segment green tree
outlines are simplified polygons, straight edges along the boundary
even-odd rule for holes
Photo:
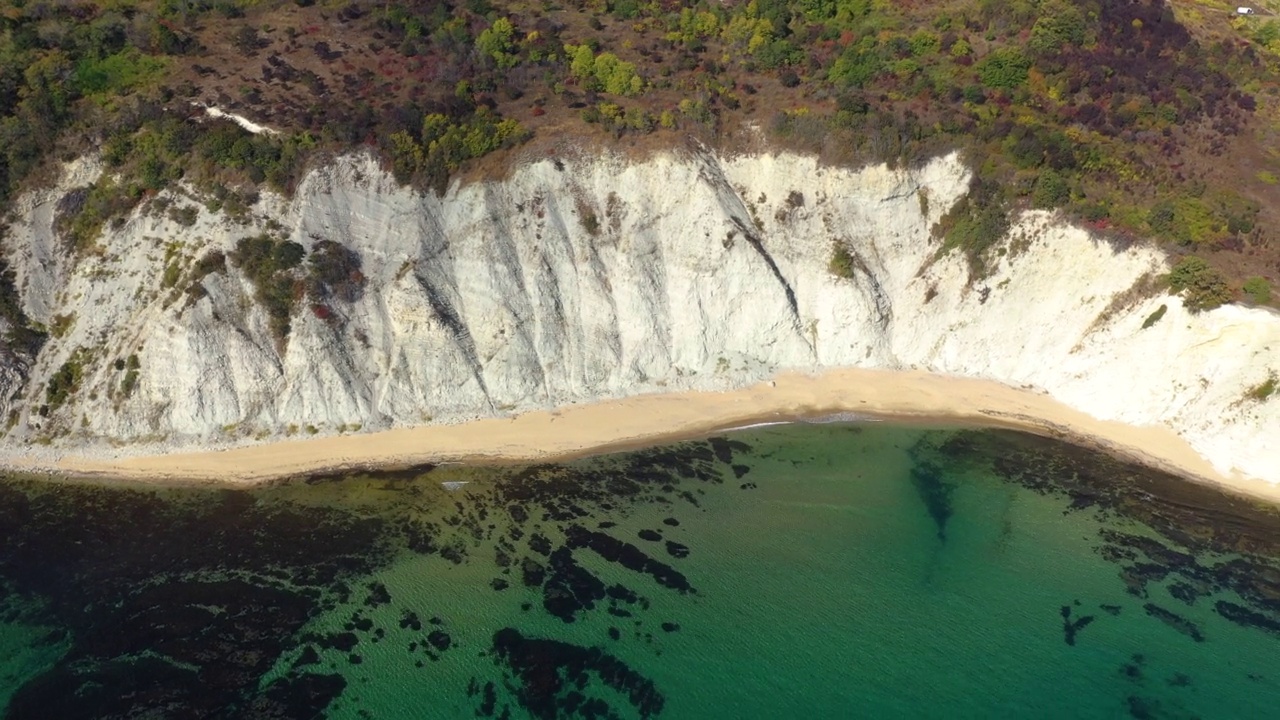
[[[940,37],[936,34],[927,30],[919,30],[910,38],[910,43],[912,54],[917,57],[930,56],[939,52],[941,45]]]
[[[1065,177],[1060,173],[1050,168],[1046,168],[1040,172],[1033,189],[1032,196],[1033,205],[1039,208],[1055,208],[1060,206],[1070,199],[1070,187]]]
[[[513,67],[520,61],[513,41],[515,30],[510,20],[503,16],[493,22],[492,26],[482,31],[477,38],[476,43],[477,48],[483,54],[492,58],[499,68],[506,69]]]
[[[983,84],[988,88],[1009,90],[1019,87],[1026,81],[1031,63],[1019,48],[1005,47],[993,51],[983,58],[978,65],[978,74]]]
[[[425,158],[423,149],[408,132],[401,131],[392,134],[389,139],[393,173],[400,182],[407,182],[424,166]]]
[[[1253,302],[1259,304],[1265,304],[1271,301],[1271,288],[1268,282],[1262,277],[1255,276],[1246,280],[1243,285],[1242,289],[1245,294]]]
[[[828,72],[828,79],[836,85],[844,87],[863,87],[883,71],[884,63],[878,53],[874,37],[865,37],[859,42],[852,44],[837,58]]]
[[[1148,213],[1147,222],[1152,231],[1159,235],[1168,237],[1173,234],[1175,215],[1174,204],[1168,200],[1162,200],[1154,205]]]
[[[1039,7],[1040,16],[1033,26],[1027,46],[1034,54],[1043,55],[1060,51],[1064,45],[1081,46],[1085,41],[1087,29],[1086,19],[1080,7],[1067,0],[1048,0]]]
[[[1173,200],[1164,200],[1157,203],[1148,214],[1147,221],[1151,230],[1161,237],[1175,241],[1182,245],[1197,245],[1220,238],[1226,229],[1224,221],[1199,198],[1189,197],[1180,197]]]
[[[584,44],[579,46],[566,45],[565,49],[570,58],[570,71],[573,76],[579,79],[594,77],[595,71],[595,56],[590,46]]]
[[[73,67],[69,57],[60,50],[52,50],[30,64],[24,72],[25,87],[20,91],[21,104],[20,111],[29,116],[46,118],[50,123],[61,121],[67,115],[72,97],[70,80],[73,75]]]

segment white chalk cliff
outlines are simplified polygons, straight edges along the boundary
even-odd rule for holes
[[[636,164],[609,157],[524,163],[505,180],[456,186],[442,199],[403,188],[365,155],[346,156],[310,172],[291,200],[264,193],[246,224],[208,211],[180,191],[161,194],[176,206],[199,207],[195,225],[184,227],[146,203],[100,239],[101,253],[72,259],[52,228],[58,199],[99,172],[90,161],[73,163],[59,186],[20,198],[4,245],[28,316],[63,327],[28,366],[21,355],[0,356],[0,418],[11,417],[0,455],[61,451],[118,448],[141,452],[248,442],[311,430],[326,433],[453,421],[646,392],[746,385],[782,370],[847,366],[918,369],[990,379],[1042,392],[1099,418],[1171,427],[1222,471],[1280,483],[1280,396],[1260,403],[1248,393],[1280,368],[1280,316],[1232,305],[1194,316],[1167,294],[1117,301],[1145,276],[1168,270],[1160,251],[1139,247],[1120,251],[1045,212],[1026,213],[1014,224],[1012,246],[991,276],[969,286],[967,262],[957,253],[940,257],[930,228],[968,187],[969,171],[954,154],[909,171],[875,167],[854,171],[820,167],[810,158],[788,155],[727,158],[679,151]],[[324,320],[302,303],[282,354],[248,282],[234,264],[202,280],[207,294],[192,304],[162,286],[168,251],[187,268],[202,256],[268,230],[310,248],[321,239],[337,241],[358,254],[367,283],[357,300],[331,302]],[[78,348],[92,350],[78,391],[46,418],[38,413],[50,378]],[[837,240],[855,255],[855,278],[836,278],[827,268]],[[122,393],[122,361],[137,355],[136,388]],[[1163,304],[1168,313],[1148,328],[1142,324]]]

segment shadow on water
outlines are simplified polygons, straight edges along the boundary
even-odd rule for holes
[[[954,511],[952,498],[956,485],[946,479],[944,469],[936,464],[925,462],[917,462],[910,471],[913,484],[925,506],[926,510],[937,526],[937,536],[940,541],[946,542],[946,526]]]
[[[908,451],[912,463],[910,474],[912,484],[924,505],[926,511],[937,527],[937,538],[945,544],[947,524],[954,514],[954,495],[958,485],[957,479],[965,472],[975,469],[985,457],[978,453],[944,452],[941,445],[954,441],[956,433],[945,431],[926,432]]]

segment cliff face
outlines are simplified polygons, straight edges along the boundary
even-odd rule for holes
[[[966,190],[969,173],[954,155],[911,171],[829,169],[797,156],[718,157],[679,153],[632,165],[612,158],[525,164],[504,181],[467,185],[439,199],[402,188],[366,156],[344,157],[310,173],[291,201],[265,194],[242,221],[212,212],[180,193],[164,193],[103,234],[100,252],[73,261],[53,228],[59,199],[97,173],[91,162],[72,164],[59,187],[21,198],[5,245],[27,315],[60,331],[28,366],[19,353],[0,361],[0,416],[13,418],[2,453],[21,454],[38,438],[67,449],[121,443],[149,451],[268,438],[295,431],[327,433],[466,419],[650,391],[738,386],[781,370],[849,366],[922,369],[985,378],[1039,390],[1100,418],[1171,426],[1220,468],[1280,483],[1280,398],[1258,403],[1247,392],[1280,370],[1280,317],[1234,306],[1190,316],[1177,298],[1128,292],[1145,277],[1167,269],[1159,252],[1142,248],[1118,251],[1045,213],[1028,213],[1016,224],[995,274],[970,286],[965,261],[955,253],[940,258],[929,228]],[[344,292],[301,300],[286,344],[277,341],[245,270],[231,263],[193,283],[198,260],[265,231],[314,249],[331,240],[353,252],[360,269]],[[49,380],[70,362],[81,369],[73,393],[41,417]],[[827,269],[837,240],[850,250],[851,278],[836,277]],[[198,208],[189,227],[159,209],[167,200],[170,208]],[[1163,304],[1168,312],[1149,328],[1142,325]]]

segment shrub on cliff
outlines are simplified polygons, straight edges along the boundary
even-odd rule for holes
[[[275,339],[283,346],[288,337],[291,327],[291,318],[303,294],[302,282],[295,271],[301,263],[305,255],[305,248],[296,242],[275,239],[265,235],[240,239],[230,257],[254,286],[255,297],[267,313],[270,328]]]
[[[1248,398],[1260,402],[1265,401],[1277,393],[1280,388],[1280,383],[1275,373],[1271,373],[1265,381],[1250,389],[1247,394]]]
[[[314,244],[308,260],[308,278],[310,282],[308,293],[316,300],[339,299],[345,302],[354,302],[363,295],[366,280],[362,272],[362,262],[359,254],[333,240],[321,239]]]
[[[4,337],[5,342],[14,350],[23,351],[35,355],[43,345],[48,336],[42,327],[28,318],[23,309],[16,282],[16,275],[5,258],[0,255],[0,319],[7,321],[8,331]],[[1,240],[4,233],[0,233]]]
[[[122,222],[124,217],[138,202],[141,196],[138,188],[126,186],[105,175],[82,194],[78,194],[78,209],[61,216],[56,223],[56,228],[70,250],[80,252],[90,249],[96,242],[105,224],[110,221]]]
[[[966,254],[972,277],[983,278],[989,271],[990,254],[1005,236],[1011,226],[1003,190],[997,183],[976,178],[969,193],[958,201],[933,227],[933,236],[945,238],[941,254],[954,249],[960,249]]]
[[[1167,311],[1167,305],[1162,304],[1145,319],[1142,325],[1142,329],[1148,329],[1156,324],[1159,320],[1163,318]]]
[[[46,406],[40,410],[42,415],[46,415],[50,412],[57,410],[67,399],[79,389],[85,373],[85,367],[90,359],[90,352],[83,348],[79,348],[68,358],[50,378],[46,387]]]
[[[1186,256],[1169,273],[1169,288],[1183,295],[1185,308],[1194,313],[1215,308],[1231,300],[1231,292],[1226,280],[1220,272],[1212,267],[1204,260],[1196,256]]]
[[[467,117],[454,118],[442,113],[431,113],[424,118],[418,133],[403,130],[390,135],[388,140],[393,172],[398,180],[432,188],[443,195],[448,179],[465,161],[481,157],[502,148],[517,145],[529,137],[530,133],[515,120],[501,117],[485,106],[479,106]]]
[[[856,261],[854,257],[839,241],[833,243],[832,255],[828,265],[829,272],[837,277],[845,279],[854,279],[856,268]]]

